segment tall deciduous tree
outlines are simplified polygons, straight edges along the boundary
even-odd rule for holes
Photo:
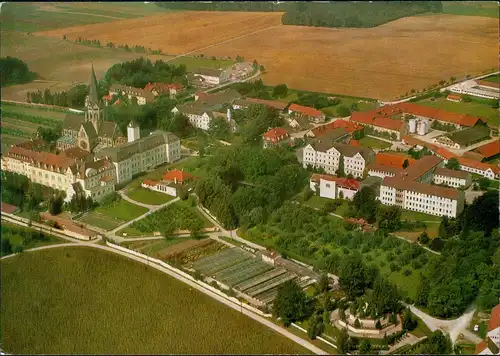
[[[303,290],[299,287],[295,281],[287,281],[280,286],[275,300],[273,304],[273,313],[275,317],[279,317],[285,326],[289,326],[293,322],[302,320],[309,316],[311,312],[311,304]]]
[[[454,158],[450,158],[446,164],[446,168],[456,170],[460,170],[460,165],[457,159],[453,157]]]

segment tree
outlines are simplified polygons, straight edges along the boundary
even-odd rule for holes
[[[403,330],[411,331],[415,329],[417,326],[417,321],[416,319],[408,307],[404,309],[402,317],[402,322]]]
[[[272,96],[276,98],[281,97],[286,97],[288,94],[288,88],[286,84],[279,84],[273,88]]]
[[[337,109],[336,111],[340,118],[341,117],[346,117],[351,115],[351,110],[345,106],[344,105],[340,105]]]
[[[396,206],[392,206],[380,205],[377,210],[377,219],[379,228],[384,229],[388,231],[395,231],[400,227],[401,223],[400,218],[401,220],[401,211],[400,207]]]
[[[460,170],[460,165],[457,159],[453,157],[454,158],[450,158],[446,164],[446,168],[456,170]]]
[[[356,318],[354,324],[355,327],[357,328],[361,328],[361,324],[358,318]]]
[[[402,168],[405,169],[409,166],[409,160],[407,159],[405,159],[403,163]]]
[[[184,188],[178,188],[177,193],[178,197],[182,200],[187,200],[189,196],[188,191]]]
[[[362,354],[368,354],[372,353],[372,346],[369,340],[365,339],[363,339],[360,344],[359,349],[359,353]]]
[[[184,137],[188,134],[189,130],[189,123],[188,118],[184,115],[180,114],[176,114],[172,119],[168,128],[168,132],[169,131],[180,136],[180,137]]]
[[[462,101],[465,103],[470,103],[472,100],[471,96],[469,95],[462,95]]]
[[[311,309],[310,303],[305,293],[298,285],[295,281],[287,281],[281,285],[278,289],[277,295],[273,305],[273,315],[280,318],[284,325],[288,327],[291,323],[305,319],[306,317],[310,315]]]
[[[231,129],[229,123],[226,119],[219,117],[217,117],[210,121],[209,125],[209,129],[208,131],[212,136],[216,138],[225,140],[226,139],[230,136]]]
[[[303,195],[303,201],[305,202],[309,200],[314,194],[312,190],[308,187],[304,190]]]
[[[337,338],[337,350],[338,350],[340,354],[347,354],[351,347],[351,341],[347,331],[347,329],[343,328],[340,332]]]
[[[321,315],[316,315],[311,318],[310,323],[307,330],[309,338],[312,340],[314,339],[323,332],[324,327],[323,323],[323,319]]]
[[[376,329],[380,330],[382,327],[381,322],[380,324],[380,320],[377,320],[375,327],[376,325]]]
[[[430,239],[426,231],[424,231],[419,235],[418,239],[418,243],[419,242],[424,245],[427,245],[429,243]]]
[[[395,285],[391,283],[381,276],[377,276],[374,282],[373,289],[372,297],[372,301],[376,308],[377,314],[383,314],[389,312],[396,313],[394,312],[399,312],[400,307],[399,298],[399,294]]]
[[[474,231],[484,231],[486,236],[490,236],[493,229],[498,229],[499,225],[498,214],[498,210],[499,194],[498,190],[489,190],[484,194],[474,199],[473,203],[471,205],[467,206],[462,216],[461,223],[462,229]]]
[[[6,57],[0,57],[0,81],[4,87],[5,86],[15,84],[23,84],[31,81],[36,78],[36,74],[30,71],[27,64],[21,60],[13,57],[8,56]]]
[[[341,262],[339,269],[339,282],[341,286],[346,293],[348,298],[351,300],[363,294],[366,288],[369,284],[369,278],[366,266],[364,264],[361,256],[357,253],[347,255]]]
[[[317,287],[318,292],[322,293],[327,291],[329,283],[328,276],[327,274],[323,273],[323,275],[322,273],[318,282]]]
[[[487,190],[490,184],[490,182],[488,178],[483,177],[478,180],[479,189],[483,191]]]
[[[58,195],[59,196],[52,196],[49,201],[49,213],[52,215],[57,215],[62,211],[62,207],[64,202],[62,196]]]
[[[338,167],[336,171],[336,175],[339,177],[345,177],[344,159],[344,156],[341,154],[339,157],[339,162]]]
[[[353,203],[358,216],[361,217],[369,222],[374,222],[377,210],[377,206],[376,195],[372,188],[368,187],[364,187],[356,193],[353,199]]]

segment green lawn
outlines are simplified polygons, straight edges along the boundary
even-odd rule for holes
[[[370,148],[375,149],[386,149],[391,147],[391,143],[386,142],[375,138],[369,137],[364,137],[359,140],[361,146]]]
[[[5,31],[5,29],[25,32],[34,32],[74,26],[99,23],[158,14],[169,10],[157,6],[153,3],[145,4],[143,2],[131,3],[127,2],[115,3],[101,3],[52,3],[45,5],[42,3],[9,3],[3,6],[0,18],[0,28]]]
[[[64,111],[48,110],[41,108],[20,105],[16,105],[5,102],[1,102],[2,112],[10,112],[30,115],[34,116],[38,116],[55,120],[62,121],[64,120],[69,111]]]
[[[479,142],[489,139],[490,130],[486,126],[482,125],[477,126],[457,131],[447,135],[452,141],[458,143],[462,147],[466,147]]]
[[[167,275],[149,267],[116,254],[87,247],[62,248],[26,253],[1,262],[2,301],[1,308],[2,349],[8,353],[23,354],[222,354],[234,353],[239,354],[255,353],[278,354],[310,353],[297,344],[240,313],[222,304]]]
[[[149,190],[141,187],[132,188],[126,193],[128,197],[134,200],[144,204],[153,205],[160,205],[165,203],[175,198],[175,197],[165,194]]]
[[[107,217],[102,214],[98,214],[94,212],[86,214],[79,218],[77,220],[90,225],[103,229],[107,231],[112,230],[125,223],[125,221],[119,219]]]
[[[494,83],[499,83],[500,79],[500,74],[495,74],[497,75],[493,75],[482,79],[482,80]]]
[[[314,195],[307,201],[302,203],[309,206],[310,206],[314,208],[322,209],[325,205],[327,202],[331,202],[334,200],[326,198],[325,198],[315,195]],[[339,206],[333,213],[338,214],[336,215],[344,216],[347,211],[349,202],[346,200],[342,200],[342,205]]]
[[[427,214],[413,211],[409,210],[402,209],[401,220],[420,221],[431,221],[440,222],[441,218],[437,216]]]
[[[445,98],[440,98],[433,101],[429,99],[425,99],[416,103],[420,105],[441,109],[445,111],[455,112],[457,113],[473,115],[478,117],[483,118],[491,125],[496,126],[500,125],[500,118],[497,109],[492,108],[492,106],[482,102],[474,100],[468,103],[460,102],[458,103],[449,101]]]
[[[443,9],[443,13],[446,14],[458,15],[492,17],[498,19],[498,3],[491,1],[442,1]]]
[[[95,213],[103,215],[110,218],[115,218],[126,222],[146,213],[148,209],[131,203],[123,199],[122,199],[117,203],[113,203],[109,205],[105,206],[101,206],[97,207],[94,211]]]

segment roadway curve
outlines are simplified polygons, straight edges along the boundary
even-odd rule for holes
[[[233,309],[239,311],[243,314],[268,327],[297,343],[318,355],[328,355],[328,353],[322,350],[311,343],[293,334],[285,329],[258,315],[236,304],[225,299],[217,294],[182,276],[164,267],[151,263],[147,260],[107,246],[83,242],[44,246],[23,251],[26,252],[31,252],[41,250],[64,247],[80,247],[80,246],[96,248],[121,255],[125,257],[147,265],[171,276],[177,279],[195,289],[207,295]],[[2,256],[2,259],[10,258],[15,255]]]

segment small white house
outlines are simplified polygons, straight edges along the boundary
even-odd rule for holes
[[[317,174],[313,174],[310,180],[310,186],[311,190],[316,191],[319,189],[319,196],[324,198],[333,199],[341,198],[346,199],[352,200],[355,194],[359,191],[360,187],[360,183],[357,179],[342,178],[334,176],[329,175]]]

